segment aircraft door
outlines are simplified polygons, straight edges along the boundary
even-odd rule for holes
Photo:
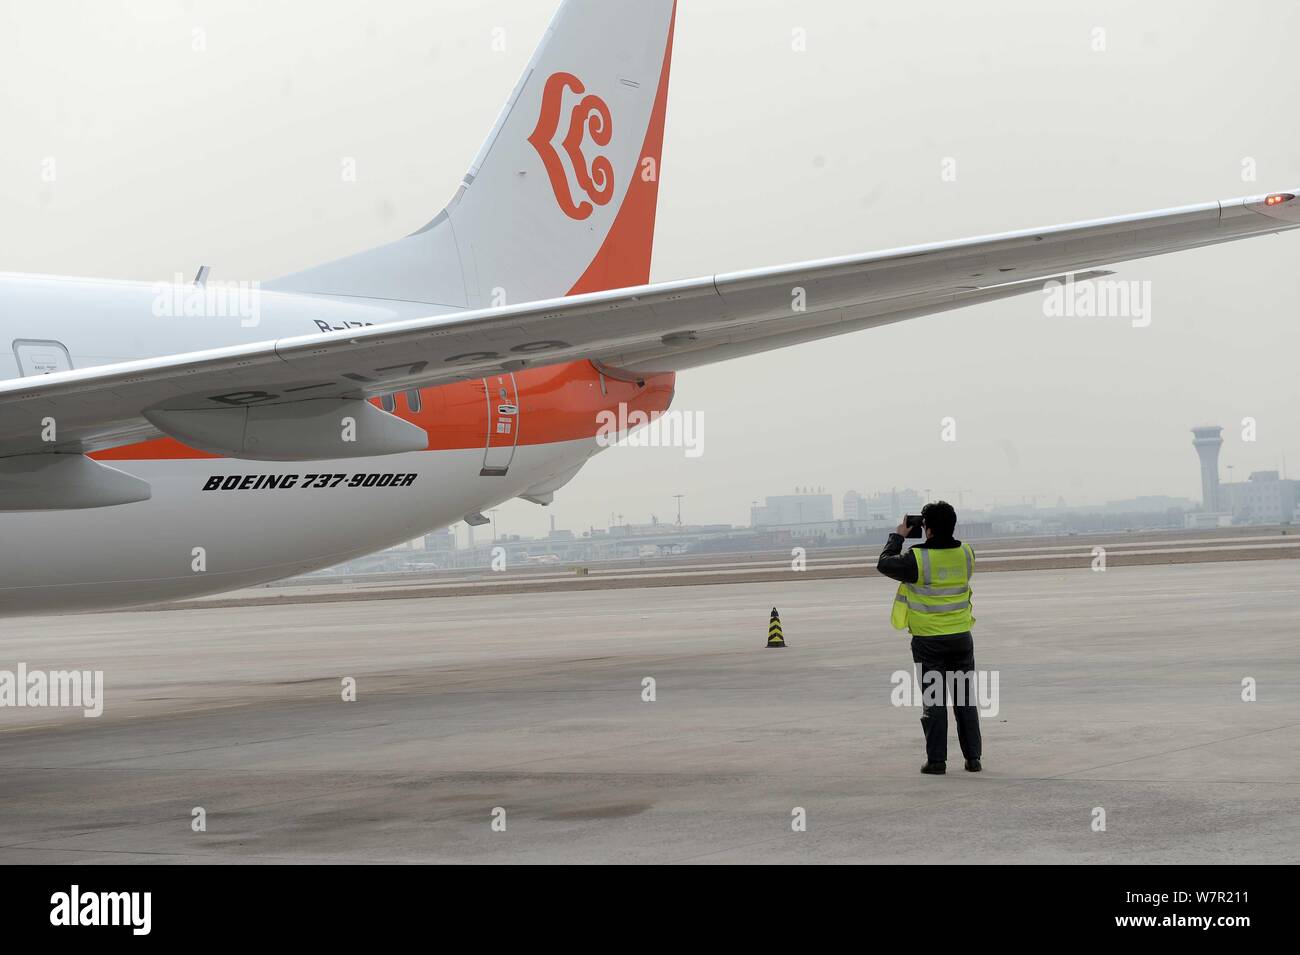
[[[20,376],[24,376],[47,374],[56,372],[72,370],[72,362],[67,348],[60,342],[49,340],[35,340],[19,339],[13,341],[13,348]]]
[[[488,411],[488,430],[484,461],[480,476],[505,476],[513,459],[517,443],[520,424],[520,413],[516,380],[513,372],[502,375],[495,375],[484,379]]]

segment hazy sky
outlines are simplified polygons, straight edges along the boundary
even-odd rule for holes
[[[681,0],[672,81],[653,277],[669,279],[1158,208],[1300,186],[1300,126],[1294,121],[1300,5],[1274,2],[869,2],[865,0]],[[558,4],[553,0],[423,0],[419,2],[237,2],[4,0],[0,15],[0,269],[155,280],[210,264],[215,278],[264,279],[396,238],[426,223],[449,199]],[[1135,263],[1119,275],[1152,282],[1152,321],[1047,318],[1035,295],[682,373],[675,408],[704,414],[704,455],[659,448],[614,449],[596,457],[551,507],[563,527],[672,518],[681,492],[686,520],[747,521],[750,501],[816,484],[834,492],[913,486],[978,504],[1064,497],[1071,505],[1159,492],[1200,497],[1192,424],[1225,425],[1224,461],[1237,475],[1277,467],[1288,451],[1299,475],[1300,236],[1289,234]],[[543,533],[549,511],[517,501],[497,515],[501,532]],[[358,182],[340,183],[340,156],[356,156]],[[942,417],[957,418],[957,442],[940,441]],[[1240,420],[1257,419],[1257,443],[1240,441]],[[44,158],[57,159],[58,181],[41,182]],[[940,178],[945,158],[956,160],[956,181]],[[792,49],[794,29],[806,31],[807,51]],[[496,29],[504,29],[506,52],[491,49]]]

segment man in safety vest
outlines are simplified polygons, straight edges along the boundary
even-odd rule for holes
[[[890,536],[877,564],[878,572],[900,582],[893,605],[891,621],[895,628],[910,630],[912,656],[921,671],[923,710],[921,721],[926,743],[927,761],[920,771],[929,775],[946,773],[947,743],[947,702],[951,695],[966,771],[981,772],[981,739],[978,716],[972,628],[974,623],[970,583],[975,561],[972,547],[955,539],[956,513],[950,504],[940,501],[925,505],[921,514],[924,540],[905,554],[901,552],[909,529],[905,519]]]

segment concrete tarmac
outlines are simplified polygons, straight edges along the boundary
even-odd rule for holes
[[[887,626],[894,585],[882,578],[803,580],[750,584],[122,613],[6,621],[0,641],[0,667],[103,669],[106,709],[97,720],[68,709],[0,708],[0,862],[855,862],[1288,863],[1300,856],[1300,563],[1280,560],[976,575],[977,666],[998,673],[998,713],[984,717],[985,773],[963,773],[952,727],[948,776],[925,777],[918,709],[891,705],[891,674],[911,671],[907,637]],[[771,606],[779,606],[789,647],[763,648]],[[356,702],[340,699],[345,677],[356,680]],[[1257,681],[1257,702],[1241,700],[1246,678]],[[196,807],[206,812],[206,832],[191,830]],[[791,831],[798,808],[806,813],[807,831]],[[643,702],[644,679],[654,679],[655,702]],[[505,831],[493,831],[494,809],[504,810]]]

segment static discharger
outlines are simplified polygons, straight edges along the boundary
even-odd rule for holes
[[[783,634],[782,625],[779,616],[777,608],[773,607],[771,613],[766,647],[771,648],[778,648],[786,646]]]

